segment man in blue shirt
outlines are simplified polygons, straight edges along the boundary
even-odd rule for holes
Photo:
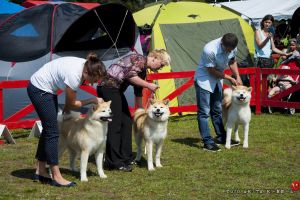
[[[216,144],[225,144],[226,134],[222,120],[222,91],[223,79],[227,79],[234,85],[243,85],[239,75],[236,58],[238,39],[234,33],[227,33],[222,37],[209,42],[204,47],[200,62],[195,74],[195,84],[197,103],[198,108],[197,115],[198,125],[201,136],[204,143],[204,150],[216,152],[221,150]],[[217,136],[215,140],[211,137],[208,120],[210,116],[211,116],[214,129]],[[224,70],[229,66],[236,79],[228,75],[224,74]],[[231,144],[232,146],[240,144],[237,142],[232,140]]]

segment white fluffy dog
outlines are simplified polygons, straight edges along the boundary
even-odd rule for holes
[[[252,88],[243,86],[232,86],[232,88],[226,88],[223,93],[222,110],[224,125],[226,125],[226,141],[225,148],[230,149],[231,145],[231,134],[234,127],[235,135],[235,141],[241,142],[238,134],[238,125],[242,123],[244,130],[244,137],[243,148],[248,148],[248,143],[249,125],[251,118],[251,111],[250,106],[251,92]]]
[[[167,135],[167,129],[168,119],[170,115],[169,106],[169,100],[163,100],[165,101],[150,99],[150,105],[147,110],[142,109],[138,109],[135,111],[134,118],[133,128],[135,139],[137,146],[137,150],[136,161],[139,162],[141,158],[142,152],[142,140],[144,137],[146,148],[147,160],[148,170],[150,171],[154,170],[153,159],[152,155],[153,149],[153,145],[156,144],[156,150],[155,163],[156,167],[162,167],[160,159],[162,148],[163,142]]]
[[[66,149],[68,149],[70,156],[70,166],[73,171],[78,171],[75,165],[75,159],[77,154],[80,154],[80,171],[81,181],[88,181],[86,173],[89,155],[94,154],[99,175],[102,178],[107,178],[103,170],[103,156],[105,152],[108,127],[108,121],[111,121],[112,116],[112,112],[110,108],[111,101],[99,103],[91,107],[85,117],[81,117],[79,113],[73,112],[69,115],[64,115],[62,120],[61,116],[58,118],[60,134],[59,141],[59,158]]]

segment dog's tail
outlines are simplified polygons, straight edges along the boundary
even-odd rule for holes
[[[225,90],[224,88],[223,95],[222,106],[226,108],[229,108],[231,104],[232,94],[232,88],[226,88]]]

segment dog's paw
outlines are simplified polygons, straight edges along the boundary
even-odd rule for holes
[[[248,144],[243,144],[243,148],[248,148]]]
[[[148,171],[155,171],[155,168],[153,166],[152,168],[148,168]]]
[[[232,148],[231,147],[231,145],[229,144],[225,144],[225,148],[228,149]]]
[[[163,167],[160,163],[155,165],[157,166],[155,167],[159,168]]]
[[[85,176],[85,178],[81,178],[81,181],[84,182],[88,182],[88,180]]]
[[[107,175],[103,174],[101,174],[100,177],[101,178],[105,179],[106,177],[107,179]]]

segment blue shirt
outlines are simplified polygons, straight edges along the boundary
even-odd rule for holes
[[[221,78],[218,78],[208,72],[207,68],[213,67],[214,68],[221,72],[223,72],[228,66],[230,60],[235,61],[235,57],[237,52],[237,48],[236,48],[229,53],[224,50],[221,45],[221,39],[223,38],[218,38],[206,44],[204,47],[203,53],[202,53],[199,64],[194,77],[195,80],[199,86],[199,87],[212,93],[214,90],[217,84],[221,84],[223,83]]]

